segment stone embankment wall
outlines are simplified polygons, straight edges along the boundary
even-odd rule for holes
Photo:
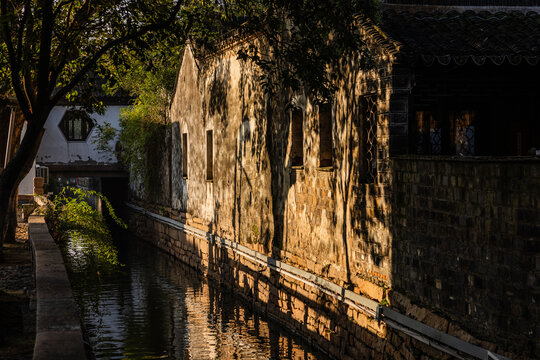
[[[145,215],[137,211],[132,211],[130,218],[130,227],[138,236],[148,241],[209,277],[231,288],[253,306],[276,320],[293,331],[300,334],[322,350],[335,358],[344,360],[361,359],[426,359],[431,358],[444,359],[450,356],[387,326],[383,322],[379,324],[373,316],[297,278],[279,273],[256,261],[238,253],[211,240],[210,229],[195,219],[186,219],[185,215],[176,216],[170,213],[164,213],[171,219],[179,220],[190,224],[191,229],[181,230]],[[262,245],[247,245],[254,250],[264,250]],[[287,253],[281,253],[282,258],[287,258]]]
[[[448,318],[455,320],[474,335],[489,338],[508,350],[534,358],[540,356],[540,308],[538,304],[540,293],[539,273],[540,261],[540,160],[521,158],[512,159],[417,157],[393,158],[393,253],[392,268],[393,288],[405,294],[417,303],[442,313]]]
[[[302,336],[336,359],[439,359],[452,358],[451,354],[460,354],[454,349],[447,347],[444,353],[436,342],[426,334],[440,331],[455,337],[450,341],[455,343],[461,339],[469,343],[466,347],[476,346],[475,352],[479,358],[487,357],[487,351],[514,359],[533,359],[534,355],[524,354],[522,348],[513,353],[505,350],[506,344],[498,344],[476,338],[457,322],[436,314],[425,307],[412,303],[408,297],[395,291],[389,292],[392,307],[411,319],[418,320],[432,329],[424,333],[407,330],[407,326],[417,326],[408,322],[401,322],[405,327],[390,323],[384,316],[381,323],[377,323],[373,305],[378,303],[365,297],[359,301],[359,296],[323,279],[314,279],[314,272],[321,270],[320,266],[312,268],[309,273],[263,254],[264,247],[260,245],[243,246],[219,237],[199,221],[163,208],[144,209],[138,205],[131,209],[130,227],[136,234],[207,276],[234,290],[253,306]],[[289,256],[282,251],[281,257],[286,260]]]

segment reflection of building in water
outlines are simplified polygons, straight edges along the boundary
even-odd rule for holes
[[[201,280],[198,274],[182,267],[177,261],[168,256],[160,255],[151,258],[153,269],[159,275],[152,280],[161,291],[153,290],[152,293],[167,292],[174,293],[167,305],[163,306],[162,327],[167,330],[172,346],[169,352],[176,359],[188,358],[199,359],[262,359],[287,357],[310,360],[318,358],[288,334],[283,334],[275,323],[273,327],[257,313],[249,310],[234,300],[235,294],[223,292]]]
[[[102,273],[99,278],[81,273],[82,282],[74,281],[74,293],[83,300],[82,316],[97,358],[158,358],[181,359],[271,359],[284,358],[283,354],[297,354],[298,359],[326,359],[313,356],[310,346],[302,346],[289,334],[284,334],[278,326],[271,327],[265,319],[247,309],[244,304],[237,302],[234,295],[202,280],[199,274],[156,249],[129,238],[126,247],[120,245],[120,258],[128,264],[115,274]],[[79,271],[85,264],[76,263]],[[95,272],[91,266],[86,269]]]
[[[191,357],[195,359],[217,359],[217,352],[216,348],[217,344],[217,330],[215,325],[209,322],[207,296],[208,298],[208,290],[205,286],[201,292],[197,295],[190,291],[185,298],[185,304],[187,312],[187,332],[186,337],[189,338],[187,347]]]

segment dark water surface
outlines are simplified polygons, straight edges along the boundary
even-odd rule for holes
[[[95,276],[96,270],[86,268],[82,265],[72,265],[73,270],[72,279],[75,297],[82,306],[81,313],[86,332],[97,359],[321,359],[325,359],[324,355],[316,351],[299,338],[283,330],[281,326],[252,310],[249,306],[235,298],[234,294],[204,279],[195,271],[161,251],[139,240],[126,236],[120,243],[120,261],[127,265],[117,272]],[[76,255],[77,250],[72,248],[69,253]]]

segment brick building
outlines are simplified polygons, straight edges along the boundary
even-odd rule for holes
[[[170,151],[160,155],[166,169],[161,197],[149,210],[183,225],[176,226],[134,214],[134,229],[153,238],[158,245],[212,276],[227,280],[253,302],[318,343],[332,355],[342,358],[370,357],[382,352],[391,357],[446,356],[390,325],[379,323],[347,302],[318,289],[308,290],[300,281],[278,277],[259,263],[241,259],[216,245],[215,238],[238,244],[272,261],[312,274],[342,289],[379,302],[439,330],[497,353],[519,358],[539,358],[540,178],[540,158],[535,155],[540,146],[539,92],[540,15],[536,6],[525,1],[522,6],[478,7],[470,0],[467,6],[416,6],[405,1],[383,5],[381,24],[360,23],[376,64],[371,70],[360,70],[358,56],[343,60],[332,103],[316,104],[304,95],[284,89],[271,98],[263,92],[255,65],[237,59],[237,51],[248,42],[264,45],[256,38],[235,39],[215,53],[195,57],[190,46],[185,50],[170,111],[171,127]]]

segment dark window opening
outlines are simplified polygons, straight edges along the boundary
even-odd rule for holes
[[[328,167],[332,166],[333,141],[332,136],[332,108],[330,103],[325,104],[320,104],[318,107],[319,115],[318,113],[319,121],[319,137],[320,141],[319,146],[319,167]]]
[[[416,154],[437,155],[445,154],[452,155],[472,156],[476,154],[475,138],[476,134],[477,112],[473,110],[459,110],[438,112],[438,114],[428,110],[419,110],[415,112],[416,137],[415,150]]]
[[[303,123],[304,117],[302,108],[294,108],[291,112],[290,117],[291,115],[291,166],[303,166]]]
[[[209,180],[213,180],[213,131],[211,130],[207,130],[206,134],[207,139],[206,156],[207,162],[207,166],[206,179]]]
[[[377,173],[377,129],[378,121],[377,123],[378,116],[376,95],[365,95],[367,96],[362,96],[360,100],[361,112],[362,135],[363,139],[361,147],[362,151],[361,157],[363,173],[367,182],[372,182],[375,180]]]
[[[90,118],[88,114],[83,111],[79,110],[69,110],[65,112],[65,113],[59,125],[61,130],[68,141],[85,141],[88,137],[90,133],[94,126],[94,121]]]
[[[538,102],[539,92],[537,82],[539,70],[526,66],[480,66],[472,65],[455,68],[440,66],[425,68],[418,68],[415,74],[415,86],[412,91],[409,104],[409,129],[410,152],[423,155],[472,156],[530,156],[535,150],[540,148],[540,122],[538,122]]]
[[[187,133],[183,133],[182,136],[182,145],[181,143],[182,149],[182,170],[183,178],[188,178],[188,150]]]

